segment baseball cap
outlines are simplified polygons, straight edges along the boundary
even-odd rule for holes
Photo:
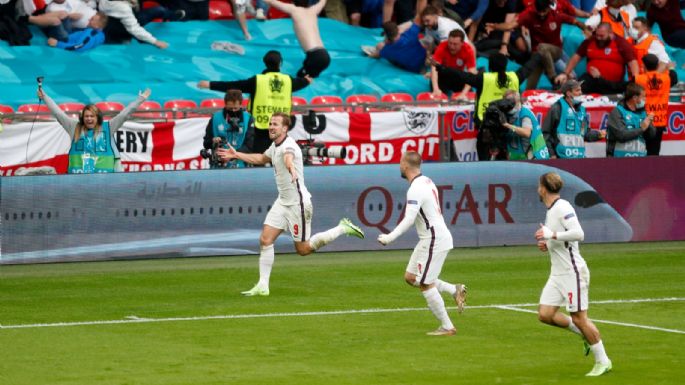
[[[582,85],[583,81],[572,80],[568,80],[560,87],[560,91],[563,95],[564,94],[568,91],[572,90]]]

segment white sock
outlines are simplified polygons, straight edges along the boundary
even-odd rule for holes
[[[312,236],[309,241],[310,245],[313,250],[317,250],[322,247],[326,245],[336,239],[340,236],[344,234],[344,230],[342,226],[339,225],[335,227],[323,232],[317,233]]]
[[[454,326],[451,321],[447,313],[443,299],[440,294],[436,287],[434,287],[422,292],[423,295],[427,302],[429,308],[434,315],[440,322],[443,329],[450,330],[454,328]]]
[[[606,364],[610,361],[605,351],[602,341],[600,340],[599,342],[593,345],[591,345],[591,349],[595,358],[595,362],[597,363]]]
[[[269,288],[269,283],[271,270],[273,265],[275,256],[274,253],[274,245],[269,245],[261,248],[259,260],[259,274],[260,276],[258,285],[264,288]]]
[[[583,337],[583,335],[579,328],[574,324],[571,317],[567,316],[567,319],[569,323],[569,326],[566,328],[570,331]]]
[[[453,284],[437,279],[435,285],[439,292],[443,293],[447,293],[453,296],[456,292],[456,286]]]

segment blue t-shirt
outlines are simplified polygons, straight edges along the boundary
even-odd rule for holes
[[[398,40],[392,43],[387,44],[380,50],[380,56],[397,66],[412,72],[420,73],[425,64],[426,52],[419,40],[420,27],[414,23],[408,30],[401,34]]]

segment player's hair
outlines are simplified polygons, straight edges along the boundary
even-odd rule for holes
[[[634,97],[634,96],[638,96],[644,91],[643,87],[635,83],[632,82],[627,84],[626,89],[624,95],[624,101],[626,101]]]
[[[544,187],[548,192],[553,193],[559,193],[563,186],[563,181],[560,176],[560,175],[554,172],[549,172],[540,176],[540,180],[539,181],[540,185]]]
[[[454,29],[449,33],[448,38],[452,38],[459,37],[462,42],[465,41],[465,35],[463,31],[459,29]]]
[[[236,102],[242,103],[243,99],[243,96],[241,91],[237,89],[230,89],[226,91],[224,98],[225,103],[226,102]]]
[[[275,112],[272,114],[272,118],[275,117],[280,117],[281,119],[282,124],[287,127],[290,128],[291,123],[291,119],[289,114],[282,112],[278,111],[280,112]]]
[[[421,155],[417,152],[413,151],[408,151],[403,154],[403,157],[409,166],[413,168],[419,169],[421,165],[422,161]]]
[[[439,11],[435,6],[431,5],[427,5],[423,10],[421,13],[421,17],[429,16],[434,15],[439,15]]]

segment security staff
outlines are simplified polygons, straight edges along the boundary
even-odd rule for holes
[[[661,146],[661,142],[663,133],[666,129],[668,122],[668,105],[670,92],[670,88],[677,83],[677,76],[675,71],[670,71],[658,72],[659,60],[657,56],[652,54],[647,54],[642,57],[642,62],[646,71],[636,76],[635,82],[644,88],[646,95],[645,112],[654,116],[653,123],[656,131],[653,137],[645,136],[647,151],[647,155],[659,155]]]
[[[255,136],[253,152],[262,154],[271,144],[268,133],[269,122],[272,114],[277,111],[290,114],[292,103],[292,92],[305,88],[311,83],[311,78],[307,76],[302,78],[294,78],[280,72],[282,57],[280,52],[273,50],[266,53],[263,59],[266,68],[260,75],[256,75],[247,79],[227,82],[202,80],[198,84],[198,88],[208,88],[215,91],[225,92],[230,89],[237,89],[250,95],[250,104],[249,111],[255,121]]]
[[[489,57],[489,72],[474,74],[451,68],[447,68],[431,59],[431,64],[436,68],[439,77],[444,77],[447,81],[461,82],[478,89],[475,114],[477,128],[480,127],[485,110],[490,102],[501,99],[507,90],[513,90],[519,92],[519,86],[535,69],[541,65],[541,57],[539,53],[534,53],[529,61],[515,72],[510,71],[506,71],[508,60],[506,56],[497,52]],[[477,147],[479,159],[485,160],[490,158],[489,149],[483,142],[482,132],[479,128],[477,140]]]
[[[589,118],[585,108],[582,104],[582,92],[581,87],[582,83],[575,80],[568,80],[561,86],[560,91],[563,96],[551,106],[543,121],[542,130],[551,158],[585,158],[585,141],[596,141],[604,137],[603,132],[589,129]]]
[[[645,89],[641,86],[634,83],[629,83],[626,88],[623,100],[618,103],[616,107],[609,115],[607,126],[607,144],[606,153],[607,157],[643,157],[647,155],[646,145],[642,134],[653,138],[655,130],[653,123],[654,115],[646,113],[644,108],[646,96]]]

